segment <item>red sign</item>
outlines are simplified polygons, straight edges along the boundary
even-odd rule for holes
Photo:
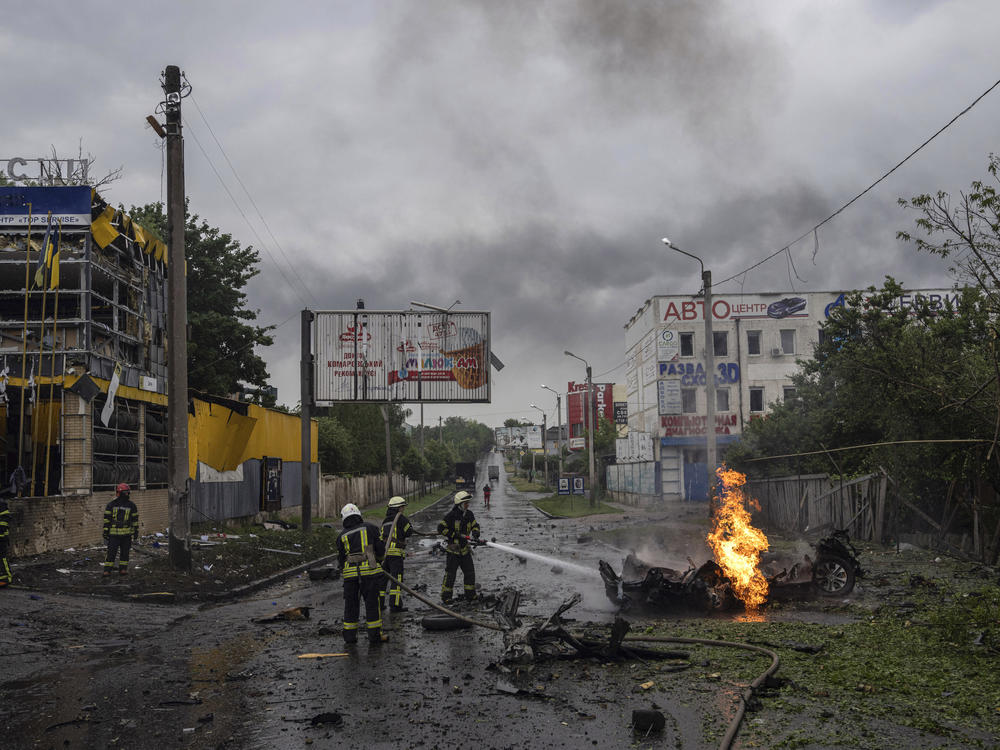
[[[586,382],[580,383],[569,381],[567,388],[567,419],[571,437],[586,437],[588,427],[592,425],[596,429],[602,419],[614,420],[613,395],[613,384],[609,383],[593,384],[593,395],[592,416],[590,425],[585,423],[584,415],[586,410],[587,388]]]

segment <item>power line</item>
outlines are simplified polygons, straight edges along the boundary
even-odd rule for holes
[[[918,444],[961,443],[991,443],[995,441],[986,439],[920,439],[915,440],[889,441],[857,445],[814,451],[746,459],[746,463],[814,455],[818,455],[857,449],[895,445]]]
[[[296,271],[295,265],[289,260],[280,243],[272,231],[255,201],[234,167],[225,150],[192,94],[191,100],[237,181],[255,210],[257,215],[284,259],[291,269],[296,278],[316,305],[318,305],[309,288]]]
[[[723,284],[747,273],[786,251],[791,247],[817,231],[822,226],[837,216],[887,178],[925,147],[1000,85],[999,79],[965,108],[889,170],[879,178],[831,214],[798,237],[783,246],[778,250],[740,272],[717,282],[717,286]]]
[[[250,230],[257,239],[259,244],[267,254],[285,281],[300,299],[304,308],[309,306],[299,291],[289,278],[261,238],[238,203],[213,162],[203,147],[194,130],[186,120],[185,122],[187,129],[192,136],[196,144],[224,190]]]

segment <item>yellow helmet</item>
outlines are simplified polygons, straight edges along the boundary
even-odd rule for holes
[[[388,508],[398,508],[406,505],[406,499],[400,496],[393,496],[388,502]]]
[[[454,504],[457,505],[468,502],[472,498],[469,492],[464,491],[460,491],[455,494],[454,499]]]

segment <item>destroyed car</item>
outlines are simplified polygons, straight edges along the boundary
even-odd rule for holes
[[[623,610],[639,607],[661,610],[698,610],[705,611],[730,609],[740,605],[722,568],[712,559],[699,566],[689,559],[689,567],[682,571],[667,567],[652,566],[629,554],[625,559],[620,577],[606,561],[599,561],[599,568],[608,598]],[[768,583],[770,599],[788,596],[842,596],[851,592],[857,579],[864,574],[846,531],[839,530],[817,542],[814,556],[804,555],[802,559],[789,566],[774,557],[762,560],[760,568]]]

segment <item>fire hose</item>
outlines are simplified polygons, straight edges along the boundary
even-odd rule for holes
[[[739,648],[770,656],[772,661],[769,667],[752,681],[741,694],[739,706],[719,746],[719,750],[730,750],[746,712],[747,707],[754,694],[766,680],[776,672],[781,664],[777,653],[769,649],[754,645],[721,640],[636,634],[625,636],[623,640],[636,642],[667,643],[678,643]],[[410,595],[437,610],[469,624],[500,632],[505,632],[500,626],[464,616],[425,597],[402,582],[383,568],[385,575]],[[579,638],[583,634],[572,634]]]

